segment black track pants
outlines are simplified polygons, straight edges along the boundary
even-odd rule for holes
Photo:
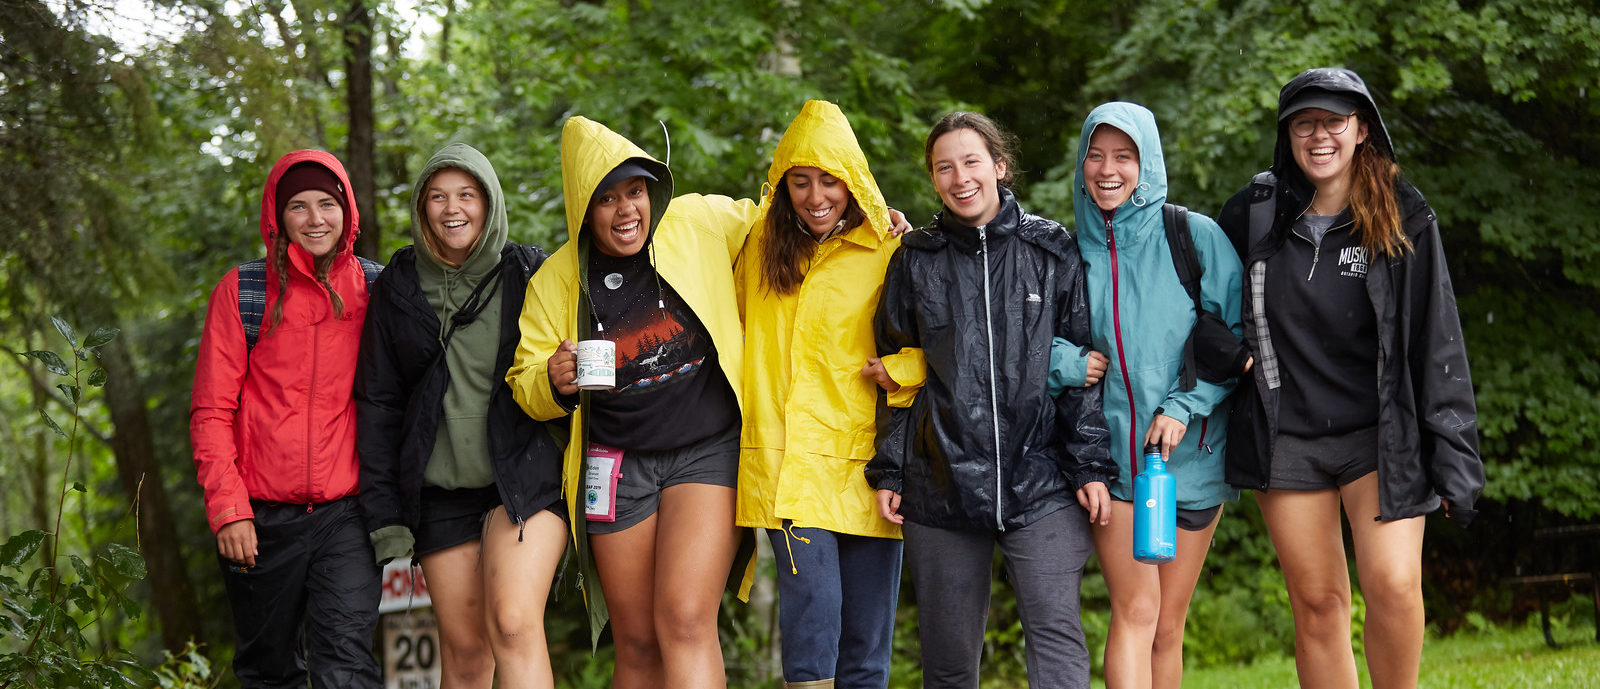
[[[254,567],[246,568],[220,557],[227,593],[232,607],[238,641],[233,667],[243,689],[305,689],[308,677],[314,689],[379,689],[382,675],[371,648],[380,594],[380,572],[354,496],[308,508],[304,505],[253,503],[259,554]]]

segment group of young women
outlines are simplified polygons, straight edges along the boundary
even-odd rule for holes
[[[722,687],[726,682],[716,618],[724,588],[746,597],[754,572],[754,528],[765,529],[777,559],[783,677],[788,687],[886,687],[903,560],[917,592],[924,687],[977,687],[994,547],[1000,547],[1019,603],[1031,686],[1088,687],[1090,662],[1078,611],[1080,574],[1096,549],[1113,603],[1104,667],[1109,687],[1179,686],[1185,614],[1225,501],[1255,489],[1290,590],[1302,686],[1356,686],[1340,508],[1350,521],[1367,612],[1367,658],[1375,686],[1415,685],[1423,632],[1420,516],[1438,508],[1465,525],[1484,481],[1464,348],[1434,216],[1394,163],[1394,150],[1367,87],[1349,70],[1311,69],[1283,87],[1274,164],[1211,219],[1167,210],[1166,171],[1154,115],[1133,103],[1106,103],[1088,115],[1077,152],[1076,233],[1024,210],[1011,190],[1017,142],[981,114],[952,112],[931,129],[923,159],[944,209],[919,231],[886,204],[843,112],[826,101],[807,102],[778,145],[759,201],[675,192],[670,169],[606,126],[575,115],[562,130],[561,161],[569,241],[553,254],[508,242],[505,197],[488,158],[464,143],[441,149],[419,175],[412,196],[413,239],[374,280],[353,255],[356,210],[342,166],[325,152],[294,152],[275,165],[262,197],[266,264],[229,273],[211,295],[191,411],[195,458],[240,638],[234,669],[246,686],[378,686],[370,641],[380,563],[411,554],[426,573],[441,632],[444,687],[553,687],[543,608],[568,545],[596,638],[609,621],[616,650],[613,687]],[[1134,561],[1132,484],[1152,443],[1178,479],[1178,557],[1160,566]],[[615,385],[580,390],[576,342],[598,339],[615,344]],[[1200,267],[1195,293],[1176,269],[1186,255]]]

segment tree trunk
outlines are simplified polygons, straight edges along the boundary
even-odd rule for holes
[[[123,342],[114,342],[99,349],[100,361],[107,374],[105,393],[114,429],[112,440],[119,482],[125,492],[137,505],[137,526],[140,550],[145,559],[156,614],[160,623],[163,647],[174,652],[181,651],[189,639],[203,640],[199,607],[193,585],[180,550],[180,542],[155,453],[143,387]]]
[[[376,222],[374,121],[372,86],[373,21],[364,0],[353,0],[344,18],[344,37],[347,47],[345,63],[347,75],[348,150],[345,162],[356,199],[361,234],[357,239],[355,249],[358,255],[377,260],[381,243],[380,230]]]
[[[385,35],[389,65],[383,70],[383,94],[387,109],[395,114],[395,125],[390,129],[383,157],[387,184],[388,188],[409,188],[411,184],[408,172],[405,147],[396,145],[396,141],[403,141],[409,133],[402,93],[396,74],[402,69],[403,61],[400,35],[390,29]]]

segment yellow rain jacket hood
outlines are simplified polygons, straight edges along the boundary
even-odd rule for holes
[[[868,357],[876,355],[872,325],[888,261],[900,243],[890,233],[888,209],[848,121],[836,105],[823,101],[807,101],[776,149],[758,219],[737,272],[745,321],[744,370],[745,397],[737,515],[738,525],[775,529],[786,519],[798,526],[871,537],[900,538],[900,528],[877,515],[874,492],[864,479],[863,466],[874,454],[875,412],[879,386],[859,374]],[[865,222],[829,238],[816,248],[800,286],[791,294],[780,294],[763,283],[764,247],[770,232],[807,232],[796,226],[768,228],[766,218],[786,172],[800,166],[819,168],[844,182],[865,214]],[[895,380],[912,384],[896,395],[909,398],[923,374],[919,351],[884,359]]]
[[[580,579],[591,619],[592,643],[609,617],[587,542],[582,496],[588,393],[580,391],[578,408],[570,410],[555,398],[546,363],[564,338],[576,342],[590,337],[590,308],[581,286],[586,275],[591,238],[582,224],[593,192],[609,172],[630,158],[659,178],[647,184],[652,207],[648,243],[653,245],[655,266],[661,278],[682,298],[710,333],[722,370],[742,404],[742,336],[732,270],[758,209],[754,201],[691,194],[672,199],[671,171],[636,145],[599,123],[574,115],[564,125],[561,147],[563,185],[570,239],[548,259],[530,281],[520,319],[521,337],[507,380],[519,405],[536,420],[552,420],[571,414],[571,436],[564,455],[563,482],[581,575]],[[746,601],[754,570],[754,537],[742,544],[728,583]]]

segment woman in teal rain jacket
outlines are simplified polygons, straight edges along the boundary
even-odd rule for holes
[[[1185,343],[1197,319],[1194,303],[1178,277],[1163,222],[1167,177],[1156,123],[1151,111],[1135,104],[1115,102],[1095,107],[1083,126],[1079,149],[1075,203],[1078,244],[1086,265],[1092,321],[1092,351],[1058,340],[1052,354],[1051,391],[1091,384],[1103,374],[1103,404],[1119,474],[1110,487],[1113,500],[1110,517],[1094,524],[1094,538],[1113,604],[1104,668],[1108,687],[1178,687],[1182,672],[1182,639],[1188,604],[1223,504],[1238,496],[1223,480],[1227,398],[1237,380],[1216,383],[1201,379],[1188,391],[1179,383]],[[1133,560],[1133,485],[1145,443],[1158,443],[1177,482],[1178,532],[1176,560],[1157,566]],[[1225,236],[1210,218],[1189,212],[1188,226],[1202,271],[1201,304],[1239,334],[1241,265]]]

